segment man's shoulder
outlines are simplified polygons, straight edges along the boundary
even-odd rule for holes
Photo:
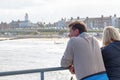
[[[84,39],[81,37],[73,37],[69,40],[74,41]]]
[[[99,42],[99,41],[96,37],[92,36],[91,35],[92,40],[97,41],[95,42]]]
[[[69,39],[69,43],[75,42],[77,38],[78,37],[73,37]]]
[[[73,37],[68,41],[71,43],[75,43],[73,44],[78,43],[83,43],[85,41],[83,37]]]

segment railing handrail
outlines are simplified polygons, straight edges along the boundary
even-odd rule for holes
[[[17,75],[24,74],[37,73],[42,73],[52,71],[65,70],[69,69],[68,68],[58,67],[51,67],[53,68],[48,68],[34,69],[24,70],[12,71],[0,72],[0,76],[6,76]]]

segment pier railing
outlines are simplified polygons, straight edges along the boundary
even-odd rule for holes
[[[44,80],[44,73],[47,72],[54,71],[63,70],[67,70],[69,68],[58,67],[54,67],[52,68],[46,68],[36,69],[24,70],[14,71],[0,72],[0,77],[5,76],[10,76],[23,74],[27,74],[36,73],[40,73],[40,79],[43,80]]]

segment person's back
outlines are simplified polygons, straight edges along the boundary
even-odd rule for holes
[[[69,24],[69,35],[70,39],[68,43],[65,51],[61,61],[61,66],[64,67],[68,67],[71,73],[76,75],[77,79],[78,80],[108,80],[108,78],[105,71],[104,63],[103,63],[101,51],[97,40],[93,37],[88,34],[87,31],[86,26],[83,22],[79,21],[76,21]]]
[[[120,41],[115,41],[111,43],[107,46],[103,48],[102,47],[102,52],[105,65],[108,76],[110,79],[111,80],[120,80]]]
[[[70,40],[73,50],[74,54],[72,55],[74,56],[73,61],[75,72],[78,79],[79,79],[92,75],[96,73],[104,72],[105,70],[102,58],[100,51],[100,48],[97,41],[96,42],[95,38],[92,37],[87,35],[85,32],[81,37],[77,36],[79,37],[70,38],[72,39]],[[64,68],[64,61],[62,64]]]
[[[68,43],[65,51],[61,61],[61,66],[64,67],[68,67],[71,73],[76,75],[77,79],[78,80],[108,80],[108,78],[106,74],[105,69],[103,62],[101,53],[99,45],[96,39],[88,34],[87,31],[86,26],[83,22],[77,21],[75,22],[71,22],[73,23],[69,24],[69,35],[70,39]]]
[[[119,30],[112,26],[108,26],[104,28],[103,32],[103,36],[102,40],[103,42],[102,53],[105,66],[108,76],[110,80],[120,80],[120,35]]]

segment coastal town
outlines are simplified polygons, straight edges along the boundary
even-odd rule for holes
[[[39,22],[39,21],[35,23],[32,22],[29,18],[29,17],[28,13],[25,13],[24,18],[24,20],[19,20],[19,19],[16,21],[12,20],[10,23],[2,22],[0,24],[0,37],[4,38],[5,37],[20,38],[31,37],[35,38],[36,37],[40,37],[38,38],[43,37],[67,37],[68,29],[68,27],[67,27],[69,23],[73,21],[78,20],[85,22],[87,26],[89,31],[103,32],[102,31],[105,26],[113,26],[117,28],[120,28],[120,17],[116,17],[118,16],[115,14],[112,16],[106,16],[102,15],[99,17],[89,17],[83,18],[79,16],[75,18],[74,17],[68,18],[70,19],[62,18],[59,20],[53,23]]]

